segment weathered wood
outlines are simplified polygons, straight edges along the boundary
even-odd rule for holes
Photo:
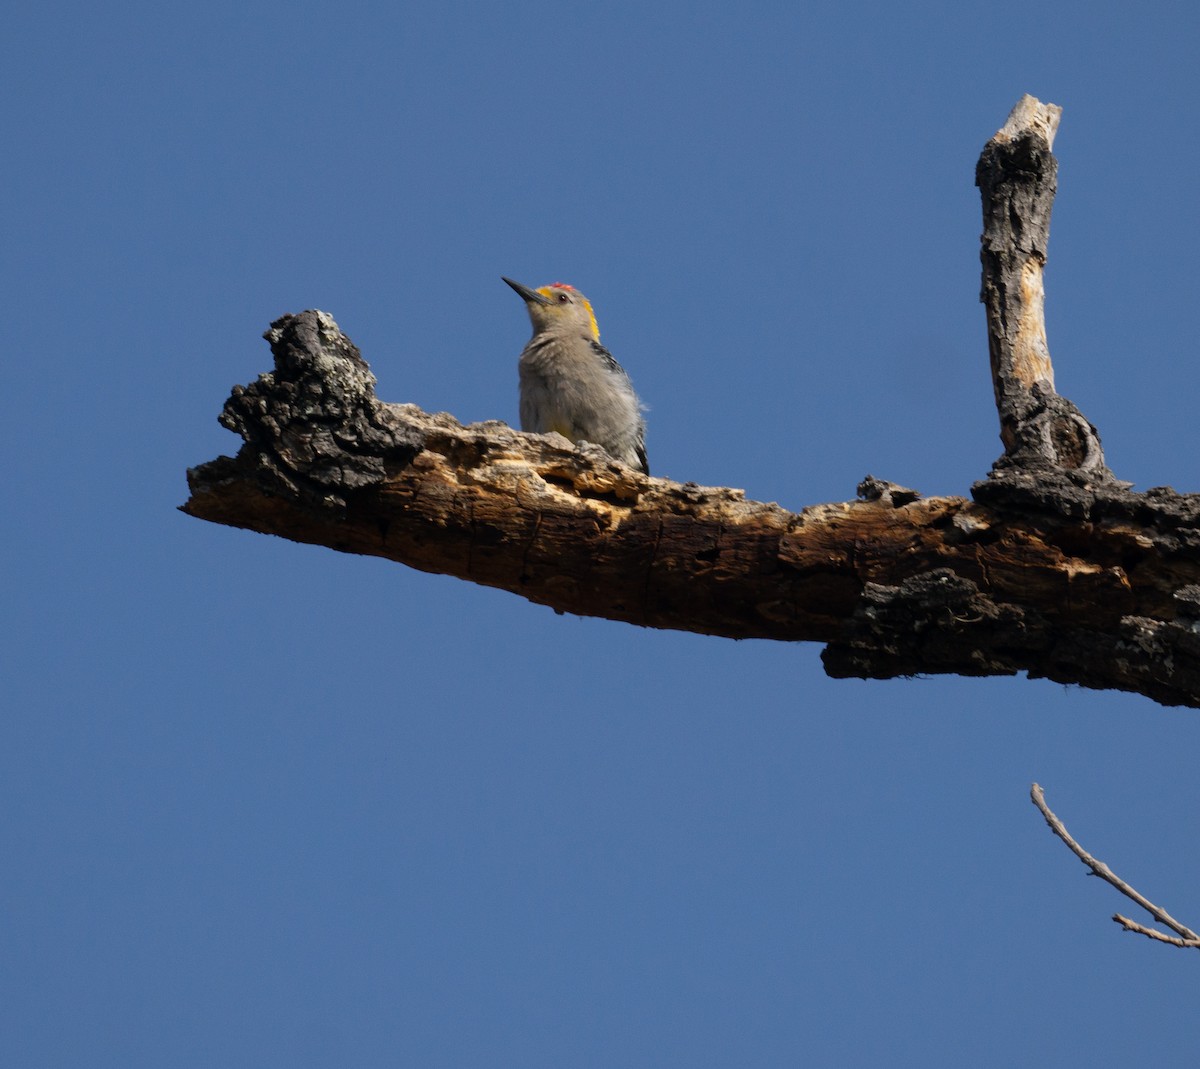
[[[463,426],[450,416],[378,401],[367,363],[328,315],[313,311],[281,318],[268,331],[276,368],[248,387],[235,387],[220,419],[245,441],[236,459],[221,458],[189,471],[191,496],[183,510],[195,517],[399,562],[511,591],[561,611],[729,637],[821,641],[829,674],[877,678],[939,672],[979,675],[1027,673],[1071,684],[1137,691],[1165,704],[1200,706],[1200,498],[1163,488],[1135,494],[1107,470],[1094,427],[1055,389],[1042,316],[1041,283],[1056,167],[1050,149],[1058,111],[1028,97],[985,149],[977,172],[984,202],[983,293],[1005,454],[967,497],[930,498],[869,476],[859,488],[859,500],[790,510],[745,499],[743,492],[647,477],[614,461],[594,445],[575,447],[557,435],[530,435],[496,422]]]
[[[982,194],[984,230],[981,239],[982,285],[981,298],[987,309],[989,348],[994,390],[1006,455],[1002,466],[1048,463],[1059,468],[1081,471],[1095,478],[1110,478],[1097,431],[1069,401],[1056,394],[1044,319],[1044,270],[1047,261],[1051,213],[1057,186],[1057,161],[1051,150],[1063,109],[1026,95],[1017,103],[1005,124],[985,146],[976,167],[976,183]]]
[[[1067,682],[1139,690],[1167,703],[1200,703],[1200,639],[1192,630],[1193,603],[1179,590],[1200,581],[1200,501],[1165,490],[1136,495],[1120,488],[1080,489],[1061,501],[1007,500],[1003,509],[958,497],[927,498],[873,479],[863,484],[861,501],[813,506],[798,513],[746,499],[740,491],[646,478],[591,447],[574,448],[564,438],[523,434],[497,422],[463,426],[450,416],[377,401],[366,363],[327,315],[310,311],[275,323],[269,333],[277,369],[232,395],[221,418],[247,440],[237,459],[222,458],[188,472],[193,495],[183,509],[194,517],[369,555],[502,588],[562,611],[716,635],[825,642],[827,670],[836,675],[885,676],[947,671],[984,675],[1024,670]]]

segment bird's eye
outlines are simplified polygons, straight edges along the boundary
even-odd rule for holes
[[[560,303],[569,303],[569,296],[564,292],[560,292],[558,295],[558,299]]]

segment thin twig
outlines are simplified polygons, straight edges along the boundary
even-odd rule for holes
[[[1177,939],[1136,923],[1118,914],[1114,915],[1113,920],[1121,924],[1125,930],[1137,932],[1153,939],[1179,946],[1200,948],[1200,935],[1176,920],[1165,911],[1151,902],[1110,870],[1108,866],[1088,853],[1070,836],[1062,822],[1049,808],[1045,802],[1043,789],[1035,782],[1031,789],[1032,801],[1042,814],[1050,828],[1093,873],[1103,879],[1181,937]]]
[[[1195,947],[1200,949],[1200,941],[1183,939],[1166,935],[1154,929],[1142,925],[1120,914],[1114,914],[1112,919],[1128,931],[1143,935],[1149,938],[1176,946],[1187,948]]]

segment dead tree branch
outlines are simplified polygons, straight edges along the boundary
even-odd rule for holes
[[[1110,868],[1087,852],[1070,836],[1062,822],[1049,808],[1045,801],[1043,789],[1035,782],[1031,788],[1032,801],[1042,814],[1051,830],[1094,874],[1107,882],[1150,914],[1159,923],[1173,930],[1178,935],[1170,936],[1155,929],[1144,926],[1120,914],[1114,914],[1113,920],[1122,925],[1123,929],[1147,936],[1152,939],[1180,947],[1200,949],[1200,935],[1173,918],[1166,911],[1152,903],[1126,882],[1115,875]]]
[[[823,642],[825,668],[832,676],[878,678],[947,672],[971,675],[1027,673],[1066,683],[1136,691],[1164,704],[1200,705],[1200,498],[1161,488],[1135,494],[1106,468],[1097,432],[1070,402],[1055,392],[1042,312],[1044,264],[1056,165],[1050,148],[1059,110],[1026,97],[983,151],[977,173],[984,204],[983,291],[1004,454],[971,497],[931,498],[868,476],[855,501],[811,506],[798,512],[746,499],[741,491],[645,477],[586,444],[577,448],[558,436],[523,434],[498,421],[464,426],[449,416],[377,400],[370,369],[330,316],[316,311],[282,317],[268,331],[275,369],[231,394],[220,421],[244,439],[237,458],[222,457],[189,471],[188,515],[354,553],[371,554],[507,590],[566,612],[730,637]]]

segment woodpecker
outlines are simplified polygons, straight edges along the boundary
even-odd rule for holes
[[[519,408],[522,431],[540,433],[557,432],[574,442],[587,441],[600,446],[616,459],[649,475],[645,446],[645,426],[641,404],[626,372],[599,340],[599,328],[590,302],[575,288],[559,281],[535,290],[502,276],[503,280],[525,301],[534,332],[519,358],[520,401]]]

